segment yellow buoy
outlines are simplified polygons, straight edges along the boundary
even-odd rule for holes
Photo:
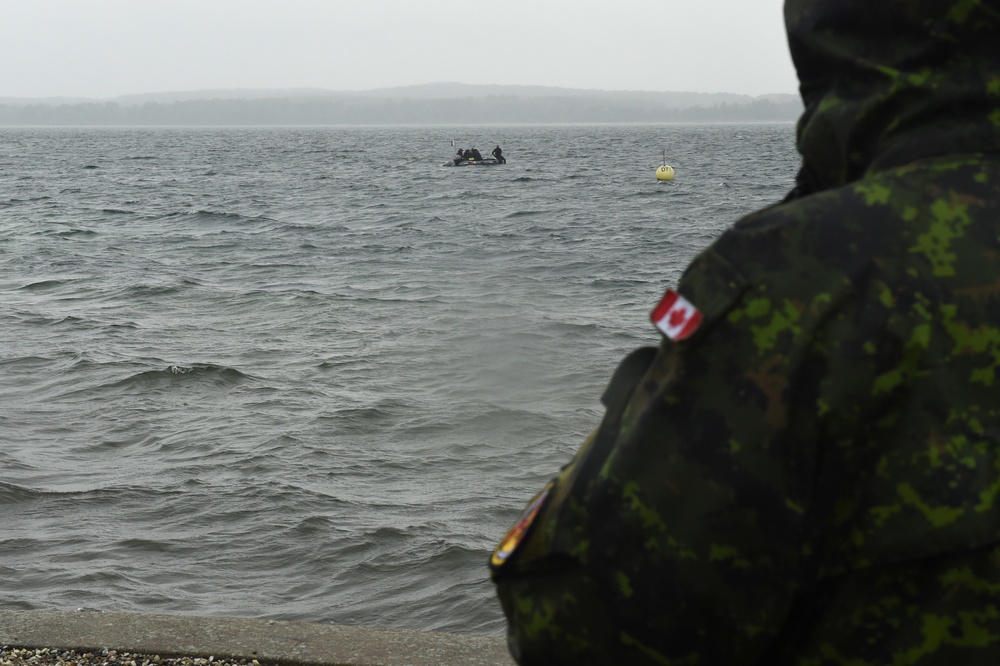
[[[656,179],[659,181],[672,181],[675,175],[674,170],[671,166],[665,164],[657,168],[656,173]]]

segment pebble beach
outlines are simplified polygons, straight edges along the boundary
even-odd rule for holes
[[[503,637],[271,620],[201,616],[61,611],[11,611],[0,608],[0,666],[459,666],[515,666]]]
[[[0,666],[231,666],[265,666],[256,660],[217,658],[213,655],[207,656],[188,656],[164,658],[159,655],[138,654],[105,649],[100,651],[88,652],[79,652],[75,650],[51,648],[27,648],[3,646],[0,649]]]

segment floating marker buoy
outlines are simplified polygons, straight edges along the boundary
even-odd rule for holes
[[[665,164],[657,168],[656,173],[656,179],[659,181],[672,181],[675,175],[674,170],[671,166]]]

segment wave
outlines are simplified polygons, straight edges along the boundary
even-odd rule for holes
[[[0,481],[0,505],[28,502],[39,498],[43,493],[35,490],[14,484]]]
[[[531,217],[556,213],[559,211],[539,210],[519,210],[514,212],[510,213],[505,216],[505,219],[509,219],[525,217]]]
[[[231,388],[239,385],[250,379],[250,376],[232,368],[207,364],[190,366],[171,365],[161,369],[140,372],[120,380],[100,385],[78,389],[62,394],[59,398],[84,397],[109,392],[113,393],[132,392],[140,394],[146,391],[153,391],[176,388],[189,388],[196,385],[205,384],[218,388]]]
[[[52,327],[66,326],[76,328],[92,328],[97,326],[94,321],[70,315],[62,318],[48,318],[40,317],[24,323],[37,326],[54,326]]]
[[[21,287],[22,290],[34,291],[52,289],[62,286],[68,283],[67,281],[59,280],[44,280],[36,282],[30,283]]]
[[[399,230],[416,232],[424,234],[425,230],[416,225],[419,224],[412,220],[406,220],[393,225],[394,228]],[[432,218],[428,221],[433,221],[435,218]],[[436,218],[439,222],[441,218]]]
[[[0,505],[8,503],[22,503],[43,500],[65,501],[78,508],[82,502],[93,502],[99,504],[112,504],[117,505],[127,498],[131,501],[150,503],[157,498],[174,497],[186,494],[179,489],[170,490],[146,486],[117,485],[108,487],[98,486],[84,488],[56,489],[36,489],[8,482],[0,481]]]
[[[42,368],[54,362],[53,358],[42,356],[33,356],[27,356],[11,358],[0,358],[0,368],[4,368],[7,371],[37,369]]]
[[[94,237],[98,236],[98,233],[89,229],[83,229],[75,228],[69,230],[57,232],[53,235],[63,238],[88,237]]]
[[[657,185],[655,189],[646,189],[633,192],[631,196],[642,198],[675,194],[663,186]]]
[[[158,213],[148,217],[155,220],[176,219],[216,222],[224,221],[276,222],[277,221],[265,215],[247,215],[233,211],[221,211],[205,209],[200,209],[192,211],[173,211],[165,213]]]
[[[78,451],[90,454],[95,453],[116,451],[127,448],[135,450],[147,450],[154,451],[161,448],[162,438],[152,435],[145,436],[137,435],[124,439],[112,439],[106,438],[83,447]]]
[[[391,425],[396,423],[398,414],[410,405],[399,400],[391,399],[379,400],[375,405],[352,407],[345,407],[316,417],[315,422],[320,423],[328,423],[336,428],[336,432],[340,434],[350,433],[365,434],[370,433],[372,428],[381,425]]]
[[[552,320],[546,323],[546,329],[554,332],[563,337],[590,336],[598,334],[606,330],[605,326],[593,322],[579,323]]]
[[[149,285],[143,284],[141,285],[132,285],[121,290],[122,297],[127,299],[134,298],[140,299],[145,298],[174,295],[181,292],[181,287],[174,285]]]
[[[127,380],[127,382],[138,381],[159,381],[165,378],[171,381],[175,381],[179,378],[184,378],[185,381],[194,381],[211,380],[216,383],[234,386],[247,380],[249,376],[233,368],[207,364],[190,366],[171,365],[164,369],[140,373]]]
[[[619,290],[632,289],[650,284],[649,280],[631,279],[596,278],[588,281],[589,286]]]
[[[124,322],[118,322],[104,325],[104,329],[109,332],[116,333],[130,333],[140,329],[140,327],[137,323],[129,321]]]
[[[202,219],[216,219],[233,220],[250,219],[244,217],[242,214],[234,212],[205,210],[195,210],[186,214],[190,217]]]

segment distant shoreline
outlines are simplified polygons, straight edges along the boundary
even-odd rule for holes
[[[0,126],[410,126],[590,124],[633,124],[759,122],[795,122],[803,111],[801,101],[795,95],[768,95],[755,97],[723,93],[617,92],[501,86],[463,86],[456,84],[428,86],[353,93],[274,91],[210,91],[126,96],[112,100],[73,101],[0,98]]]
[[[710,125],[794,125],[796,121],[792,120],[758,121],[684,121],[662,122],[598,122],[494,123],[400,124],[269,124],[265,125],[205,124],[159,124],[141,125],[137,124],[123,125],[97,124],[0,124],[0,131],[10,129],[148,129],[306,129],[312,128],[349,129],[363,129],[367,128],[390,129],[448,128],[465,127],[560,127],[641,126]]]
[[[278,99],[329,99],[338,98],[363,99],[406,99],[417,100],[501,97],[545,98],[562,97],[604,99],[635,99],[658,101],[667,107],[680,108],[695,106],[710,106],[720,103],[743,103],[759,100],[785,102],[799,100],[796,93],[777,93],[753,95],[735,93],[713,92],[584,89],[523,85],[482,85],[455,83],[430,83],[426,84],[357,91],[338,91],[312,88],[286,89],[211,89],[133,94],[97,98],[64,96],[24,97],[0,96],[0,104],[12,104],[16,105],[41,104],[52,106],[68,104],[116,103],[125,106],[138,106],[148,102],[167,103],[182,101]]]

